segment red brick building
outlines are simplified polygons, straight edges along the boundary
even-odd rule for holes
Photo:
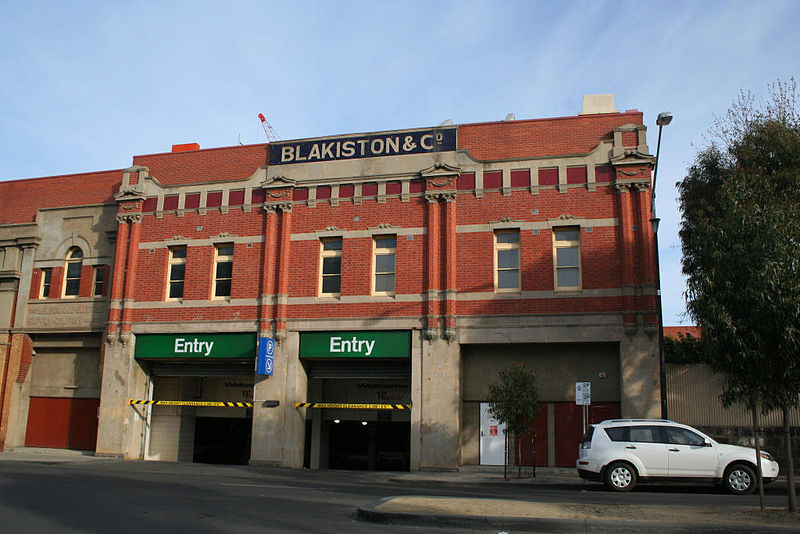
[[[96,449],[96,453],[146,459],[235,462],[318,468],[421,469],[497,463],[498,428],[484,410],[488,385],[502,368],[520,363],[536,371],[543,401],[537,425],[537,462],[541,465],[573,465],[583,422],[581,407],[575,405],[575,382],[591,382],[590,419],[657,416],[660,410],[654,241],[650,221],[650,174],[653,162],[639,111],[618,112],[607,104],[573,117],[444,126],[201,150],[195,145],[176,145],[171,153],[135,156],[131,167],[122,170],[0,183],[0,296],[3,316],[0,447],[47,446]],[[255,372],[259,338],[275,340],[269,375]]]

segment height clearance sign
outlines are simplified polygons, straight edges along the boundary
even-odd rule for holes
[[[406,358],[410,357],[411,342],[410,331],[343,331],[339,332],[317,332],[301,333],[300,342],[300,358]]]

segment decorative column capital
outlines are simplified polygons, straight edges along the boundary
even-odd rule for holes
[[[142,213],[137,212],[133,213],[124,213],[116,215],[116,220],[120,223],[140,223],[143,217]]]
[[[427,192],[424,195],[424,197],[427,201],[430,204],[437,203],[439,199],[439,193],[435,193]]]
[[[264,204],[263,209],[268,213],[274,213],[278,211],[285,212],[292,212],[293,204],[292,202],[275,202],[271,203]]]

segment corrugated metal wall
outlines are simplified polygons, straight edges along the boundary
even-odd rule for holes
[[[746,427],[752,424],[752,414],[739,404],[725,409],[719,398],[722,392],[723,377],[712,373],[710,366],[706,364],[677,364],[667,363],[667,390],[668,414],[670,419],[693,426],[704,427]],[[782,427],[783,421],[782,412],[775,412],[761,417],[762,427]],[[790,415],[790,424],[794,427],[800,427],[800,411],[794,408]]]
[[[153,411],[151,419],[149,449],[146,459],[166,461],[192,461],[194,450],[194,428],[195,420],[194,413],[196,409],[192,407],[166,406],[152,406]],[[153,398],[157,400],[182,400],[183,378],[156,378],[155,383],[154,394]]]

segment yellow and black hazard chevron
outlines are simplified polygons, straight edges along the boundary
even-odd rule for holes
[[[129,399],[128,404],[131,405],[150,405],[173,406],[184,406],[207,407],[244,407],[249,408],[253,407],[253,402],[247,402],[214,401],[172,401],[142,400]]]
[[[350,409],[388,410],[411,410],[411,404],[389,404],[367,403],[336,403],[314,402],[296,402],[296,408],[327,408]]]

